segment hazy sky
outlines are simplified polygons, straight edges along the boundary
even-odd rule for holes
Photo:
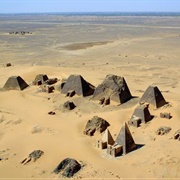
[[[110,12],[114,11],[119,12],[134,12],[138,11],[143,12],[147,11],[149,12],[153,11],[154,12],[180,12],[180,0],[0,0],[0,13],[13,13],[34,12],[105,12],[110,11]]]

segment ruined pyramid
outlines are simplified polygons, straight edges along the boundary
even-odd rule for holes
[[[98,88],[96,88],[92,98],[94,100],[100,100],[102,98],[110,98],[110,101],[113,101],[118,103],[121,104],[127,101],[132,98],[131,94],[124,78],[122,77],[110,74],[108,75],[107,75],[105,79],[101,84],[96,87]]]
[[[47,75],[45,74],[38,74],[35,78],[33,82],[34,85],[40,85],[44,83],[49,79]]]
[[[152,118],[152,116],[149,111],[148,107],[149,106],[144,104],[142,105],[137,106],[133,113],[133,114],[131,118],[128,122],[129,125],[132,125],[136,127],[140,127],[138,126],[142,123],[145,123],[151,120]]]

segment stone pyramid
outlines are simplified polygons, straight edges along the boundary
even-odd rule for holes
[[[28,84],[19,76],[13,76],[9,77],[5,84],[4,83],[3,89],[6,90],[22,90],[26,88],[27,86],[28,88]]]
[[[133,118],[133,116],[138,117],[141,119],[141,122],[145,123],[152,119],[152,115],[150,113],[148,109],[148,106],[144,105],[139,105],[134,111],[134,112],[131,118]]]
[[[115,143],[116,144],[123,146],[123,154],[126,154],[130,152],[136,148],[136,145],[129,129],[126,123],[125,123],[121,129],[119,134],[118,135],[116,140]]]
[[[107,75],[103,82],[99,85],[98,84],[97,88],[96,88],[92,98],[94,100],[100,100],[102,98],[110,98],[110,101],[113,101],[118,103],[121,104],[127,101],[132,98],[131,94],[124,78],[122,77],[110,74],[108,75]]]
[[[92,95],[94,92],[94,86],[89,83],[85,80],[84,79],[81,75],[70,75],[66,82],[65,83],[61,91],[61,93],[66,94],[69,92],[67,91],[75,91],[76,94],[80,96],[85,96]]]
[[[142,96],[140,100],[140,104],[145,103],[147,103],[155,108],[158,108],[166,104],[167,103],[164,98],[157,86],[149,86],[146,90]]]
[[[42,84],[48,80],[49,79],[47,75],[45,74],[38,74],[35,78],[33,82],[33,84],[37,85],[39,84],[37,83]]]
[[[109,130],[107,129],[106,129],[102,137],[102,142],[107,142],[108,145],[113,145],[114,144],[114,140]]]

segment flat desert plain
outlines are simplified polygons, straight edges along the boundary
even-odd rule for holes
[[[141,179],[180,178],[180,142],[173,139],[173,135],[180,127],[180,86],[179,82],[180,76],[180,16],[92,16],[69,16],[37,14],[31,15],[0,15],[0,89],[10,76],[21,76],[30,86],[22,91],[12,90],[0,92],[0,179],[53,179],[64,178],[60,173],[54,175],[53,171],[58,164],[67,157],[75,159],[83,165],[82,169],[72,177],[76,179]],[[115,140],[124,122],[128,121],[137,106],[142,95],[149,85],[157,85],[169,105],[156,109],[150,109],[150,113],[155,117],[151,121],[138,127],[128,126],[137,145],[141,143],[142,147],[125,155],[114,158],[106,154],[106,150],[101,150],[93,146],[94,142],[102,136],[97,133],[91,137],[83,134],[87,121],[96,115],[103,118],[109,122],[109,130]],[[38,86],[31,85],[37,74],[47,74],[49,78],[59,78],[56,86],[72,74],[80,74],[86,80],[95,86],[99,85],[109,73],[124,77],[134,98],[121,105],[112,104],[105,106],[99,105],[97,101],[92,101],[91,96],[81,97],[76,95],[70,99],[56,89],[53,93],[42,92]],[[32,161],[25,165],[20,163],[31,151],[41,149],[44,153],[36,162]],[[161,126],[171,127],[171,132],[159,137],[155,132]],[[62,107],[67,100],[73,101],[77,107],[70,111],[64,111]],[[160,112],[166,112],[172,115],[171,119],[160,118]],[[10,34],[10,32],[19,32],[21,31],[30,32],[29,34],[21,35]],[[48,111],[54,111],[56,115],[49,115]],[[5,67],[6,63],[12,63],[11,67]]]

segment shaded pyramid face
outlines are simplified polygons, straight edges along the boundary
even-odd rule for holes
[[[111,134],[108,129],[106,129],[102,137],[102,141],[105,142],[107,142],[107,144],[112,145],[114,144],[114,140]]]
[[[115,142],[116,144],[124,146],[123,147],[123,154],[126,154],[130,152],[136,148],[136,145],[129,129],[126,123],[125,123],[121,129],[119,134]]]
[[[140,103],[144,103],[144,102],[148,103],[154,107],[154,108],[158,108],[165,105],[166,103],[166,102],[163,96],[159,90],[157,86],[149,86],[145,92],[144,93],[140,100]]]
[[[132,98],[131,94],[124,78],[122,77],[110,74],[108,75],[107,75],[103,82],[99,85],[97,87],[93,95],[92,99],[97,100],[99,100],[104,97],[107,98],[111,97],[110,98],[110,100],[121,104]]]
[[[28,88],[28,84],[19,76],[11,76],[11,78],[10,76],[3,87],[4,90],[22,90],[26,88],[27,86]]]
[[[79,75],[70,75],[66,82],[65,83],[63,87],[61,92],[64,94],[65,94],[69,93],[67,92],[73,90],[77,95],[81,96],[85,96],[92,95],[94,92],[94,86],[89,83],[86,81],[85,81],[83,77]]]

